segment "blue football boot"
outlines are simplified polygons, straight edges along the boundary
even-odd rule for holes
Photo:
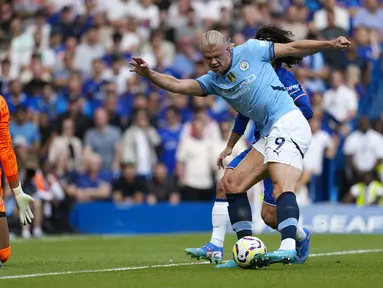
[[[230,260],[224,263],[218,265],[214,268],[239,268],[239,267],[233,259]]]
[[[257,255],[253,258],[253,262],[255,266],[262,267],[277,263],[290,264],[291,264],[295,262],[297,258],[297,254],[296,250],[277,250],[275,251],[266,253],[266,254]]]
[[[296,245],[297,259],[295,260],[295,264],[303,264],[308,258],[309,257],[310,243],[311,234],[309,230],[305,228],[303,228],[306,234],[306,238],[302,241],[298,242],[297,240]]]
[[[268,263],[264,261],[262,260],[264,259],[258,259],[258,261],[252,261],[251,266],[242,269],[255,269],[264,268],[268,266]],[[215,268],[241,268],[241,267],[237,265],[235,261],[232,259],[222,264],[216,266]]]
[[[191,256],[192,259],[196,257],[197,260],[204,259],[217,264],[222,263],[224,254],[223,249],[223,248],[218,247],[211,243],[206,244],[206,245],[199,248],[189,248],[185,249],[187,255]]]

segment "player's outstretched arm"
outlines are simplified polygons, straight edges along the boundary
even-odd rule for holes
[[[351,42],[342,36],[334,40],[325,41],[307,40],[300,40],[285,44],[275,43],[274,46],[274,57],[277,58],[292,56],[305,56],[314,54],[321,51],[329,48],[343,50],[347,49],[351,47]]]
[[[178,79],[172,76],[160,73],[157,72],[149,68],[148,64],[141,58],[133,57],[133,61],[129,63],[133,68],[130,71],[135,73],[146,78],[152,82],[159,87],[168,91],[175,93],[197,96],[206,96],[206,95],[201,86],[196,80],[192,79]]]

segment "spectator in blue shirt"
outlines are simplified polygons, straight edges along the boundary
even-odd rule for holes
[[[92,73],[90,77],[86,79],[83,83],[82,89],[84,94],[87,98],[93,111],[100,107],[104,98],[103,89],[106,83],[103,77],[104,68],[104,64],[101,59],[94,59],[92,62]]]
[[[25,94],[22,90],[22,86],[19,80],[14,80],[9,82],[8,87],[9,93],[5,95],[4,96],[5,99],[7,103],[9,111],[11,115],[15,113],[17,109],[17,107],[21,106],[25,108],[30,108],[31,104],[27,94]]]
[[[102,160],[101,156],[93,152],[86,160],[85,167],[85,171],[77,176],[73,183],[68,190],[68,194],[73,197],[79,202],[87,202],[99,200],[108,200],[110,197],[111,188],[109,183],[110,179],[107,175],[102,174],[101,171]]]
[[[182,129],[182,125],[180,115],[178,110],[174,107],[170,107],[166,110],[165,117],[166,121],[163,126],[163,127],[159,129],[159,133],[161,138],[161,144],[162,150],[160,156],[160,162],[164,163],[167,169],[169,175],[174,174],[176,163],[175,154],[176,156],[176,151],[180,138],[181,131]]]
[[[37,152],[39,147],[40,141],[40,134],[39,130],[36,125],[32,122],[27,120],[27,111],[25,107],[21,106],[16,108],[15,118],[10,124],[10,130],[12,138],[16,141],[16,139],[24,139],[26,143],[32,150]]]
[[[381,32],[383,32],[383,9],[379,7],[379,1],[377,0],[365,0],[363,1],[364,7],[358,8],[356,14],[354,18],[354,26],[357,27],[362,27],[362,26],[367,28],[376,29]]]

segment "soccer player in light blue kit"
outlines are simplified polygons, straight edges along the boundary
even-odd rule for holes
[[[189,248],[185,249],[186,253],[193,258],[201,259],[205,259],[215,263],[221,263],[223,259],[223,244],[227,228],[230,221],[227,209],[227,205],[226,194],[222,186],[224,179],[221,179],[217,185],[216,203],[214,205],[212,215],[213,232],[210,243],[199,248]],[[307,96],[301,86],[292,73],[282,67],[282,63],[290,67],[299,63],[303,57],[286,57],[274,60],[272,64],[280,80],[294,101],[295,105],[299,108],[306,119],[310,119],[313,114],[312,109]],[[273,195],[273,186],[270,178],[264,178],[264,197],[261,215],[265,223],[273,229],[277,229],[276,211],[276,204]],[[225,149],[221,154],[217,162],[218,166],[225,169],[222,162],[224,158],[231,154],[234,147],[245,131],[249,118],[245,117],[239,113],[236,119],[231,136]],[[267,25],[257,30],[255,39],[270,41],[276,43],[288,43],[293,41],[291,31],[287,31],[271,25]],[[297,226],[297,232],[296,236],[297,244],[296,248],[297,254],[297,259],[295,263],[303,264],[307,260],[309,253],[309,247],[310,233],[307,229]],[[229,164],[225,171],[224,178],[228,176],[232,172],[251,150],[253,148],[250,147],[235,157]],[[239,266],[232,260],[222,265],[218,265],[217,268],[235,268]],[[254,133],[253,144],[257,142],[260,138],[258,129],[256,128]]]
[[[343,49],[349,48],[351,44],[345,37],[340,37],[335,40],[327,41],[302,40],[284,44],[275,43],[251,39],[243,44],[233,48],[219,31],[211,30],[203,35],[201,43],[201,49],[203,56],[211,71],[197,79],[180,79],[151,70],[146,62],[140,58],[133,58],[131,71],[136,73],[148,79],[159,87],[175,93],[198,96],[217,95],[222,97],[238,112],[254,121],[259,129],[261,139],[254,144],[252,149],[238,166],[224,182],[224,189],[227,194],[228,208],[231,223],[238,239],[252,235],[252,216],[250,204],[246,192],[252,186],[270,175],[273,183],[273,195],[277,205],[276,212],[278,230],[281,234],[281,244],[278,250],[254,257],[253,262],[255,266],[266,266],[273,263],[294,263],[297,257],[296,250],[296,234],[299,215],[299,209],[294,192],[296,184],[301,176],[303,157],[311,141],[311,131],[308,123],[280,81],[270,62],[276,58],[309,55],[328,48]]]

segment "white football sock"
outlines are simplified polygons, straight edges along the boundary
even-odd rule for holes
[[[306,236],[307,236],[305,232],[301,226],[297,226],[296,239],[296,241],[300,242],[301,241],[305,240]]]
[[[212,211],[212,222],[213,228],[211,240],[210,242],[216,246],[219,247],[223,247],[225,236],[227,229],[230,224],[230,220],[228,212],[228,202],[220,202],[216,201],[214,204]]]
[[[296,250],[296,243],[295,239],[289,238],[287,238],[283,240],[282,239],[281,244],[279,249],[282,250]]]

